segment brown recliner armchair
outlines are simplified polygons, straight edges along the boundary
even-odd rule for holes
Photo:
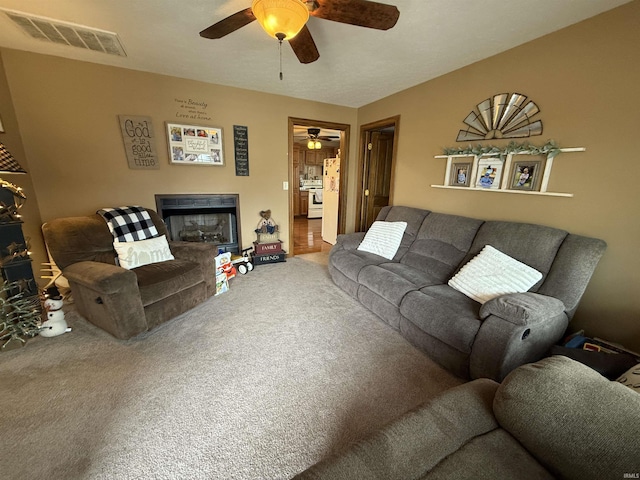
[[[189,310],[215,293],[215,257],[218,249],[213,243],[169,242],[171,253],[176,259],[142,266],[129,270],[117,266],[112,234],[103,218],[96,214],[91,216],[62,218],[45,223],[42,228],[44,238],[52,258],[69,282],[78,312],[90,322],[120,339],[128,339],[153,328]],[[148,211],[160,235],[167,235],[166,225],[155,211]]]

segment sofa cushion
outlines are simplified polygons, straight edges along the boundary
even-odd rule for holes
[[[130,270],[136,274],[143,307],[161,300],[204,281],[202,270],[199,264],[186,260],[176,259],[158,263],[149,264]]]
[[[389,260],[393,259],[397,252],[403,237],[407,224],[406,222],[395,222],[375,221],[368,230],[363,240],[356,250],[372,253],[383,257]]]
[[[444,459],[432,470],[422,478],[432,480],[443,480],[469,478],[476,480],[515,479],[540,480],[552,480],[556,478],[549,472],[507,432],[503,429],[496,429],[484,435],[473,438],[458,450]]]
[[[440,279],[430,272],[421,270],[405,264],[388,262],[377,265],[364,266],[358,276],[358,282],[366,287],[370,290],[396,306],[399,306],[402,299],[408,292],[430,285],[436,285],[441,283]]]
[[[330,263],[341,273],[349,279],[357,282],[360,271],[367,265],[376,265],[387,261],[385,259],[377,255],[366,252],[362,252],[357,250],[348,250],[338,247],[334,247],[331,252],[330,257]]]
[[[479,318],[479,312],[480,304],[461,293],[446,285],[435,285],[407,293],[400,304],[400,312],[404,317],[423,331],[463,353],[470,353],[476,335],[481,325]]]
[[[441,279],[441,283],[445,283],[449,279],[468,251],[479,228],[483,221],[465,217],[431,212],[424,220],[423,223],[407,253],[403,256],[401,262],[434,275]]]
[[[506,294],[526,292],[542,278],[542,274],[529,266],[512,258],[487,244],[479,254],[462,267],[448,282],[450,286],[482,304],[492,299]]]
[[[422,478],[443,460],[454,454],[472,439],[497,429],[497,425],[491,407],[497,384],[489,379],[482,379],[449,389],[430,401],[403,415],[385,427],[341,452],[325,459],[296,476],[293,480],[352,480],[356,479],[401,480]]]
[[[495,221],[486,221],[479,229],[470,250],[460,266],[464,265],[480,252],[486,245],[490,245],[507,255],[535,269],[543,274],[543,278],[529,290],[536,292],[550,269],[560,246],[567,235],[566,231],[544,226],[524,223]]]
[[[588,479],[623,478],[624,473],[638,473],[638,439],[640,435],[640,395],[618,382],[610,381],[585,365],[563,356],[554,356],[532,364],[524,365],[509,374],[498,389],[494,402],[494,412],[501,426],[508,431],[545,466],[558,477]]]
[[[376,219],[378,221],[396,222],[401,221],[408,223],[403,236],[403,237],[397,252],[393,259],[395,261],[399,261],[406,253],[415,240],[419,230],[421,227],[425,218],[430,214],[430,211],[410,207],[400,206],[388,206],[382,208]]]

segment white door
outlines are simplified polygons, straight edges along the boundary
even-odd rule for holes
[[[337,238],[338,216],[338,208],[340,169],[340,157],[336,158],[329,158],[324,160],[323,189],[324,190],[323,197],[322,239],[330,244],[335,245]]]

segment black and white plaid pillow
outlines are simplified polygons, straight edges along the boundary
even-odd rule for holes
[[[137,206],[128,206],[116,208],[104,208],[96,212],[104,218],[115,240],[122,242],[142,240],[150,238],[157,237],[159,234],[148,212],[145,208]]]

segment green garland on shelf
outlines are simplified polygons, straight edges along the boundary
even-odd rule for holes
[[[444,154],[448,156],[457,155],[466,155],[471,154],[479,156],[484,155],[501,155],[516,154],[526,152],[533,155],[539,155],[544,154],[552,158],[561,153],[561,150],[553,140],[549,140],[544,146],[536,146],[529,143],[521,143],[511,142],[505,147],[501,147],[486,145],[469,146],[464,148],[453,147],[444,149]]]

